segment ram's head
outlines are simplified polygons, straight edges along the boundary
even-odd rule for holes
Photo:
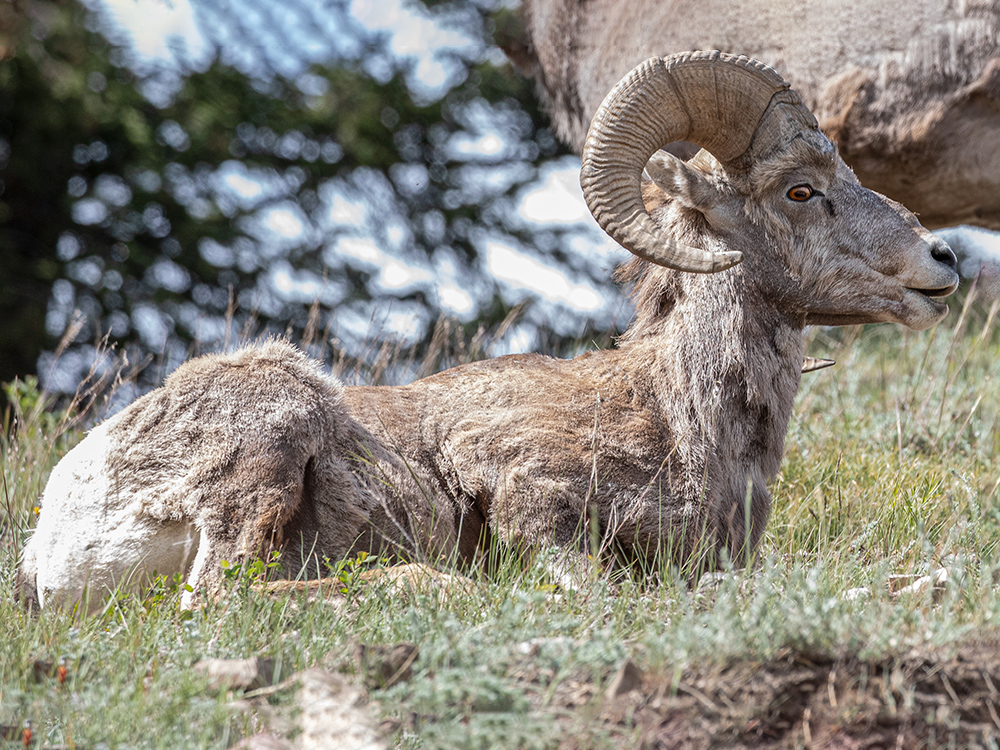
[[[604,231],[635,255],[657,265],[695,273],[717,273],[743,262],[734,272],[781,313],[801,317],[805,323],[838,324],[891,321],[923,329],[942,319],[948,309],[940,299],[954,292],[958,282],[955,258],[947,244],[927,231],[906,208],[861,186],[795,92],[768,66],[753,60],[717,52],[695,52],[648,60],[625,77],[607,97],[593,120],[584,151],[581,181],[588,204]],[[662,146],[682,139],[703,148],[689,163],[659,150]]]

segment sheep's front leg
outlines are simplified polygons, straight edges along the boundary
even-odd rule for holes
[[[510,477],[503,491],[495,500],[491,512],[491,523],[496,534],[513,549],[537,556],[550,574],[554,582],[565,588],[578,589],[592,577],[594,570],[593,555],[598,553],[599,540],[593,539],[592,514],[584,494],[575,492],[567,482],[525,475]]]
[[[186,586],[181,596],[181,608],[186,609],[194,609],[201,596],[202,592],[215,592],[220,588],[222,579],[221,561],[225,559],[220,551],[216,540],[202,528],[199,532],[199,539],[198,550],[185,581]]]

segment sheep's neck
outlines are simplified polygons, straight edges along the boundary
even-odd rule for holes
[[[785,315],[743,291],[739,293],[732,284],[713,284],[715,289],[696,303],[681,299],[664,321],[660,333],[629,345],[647,349],[659,404],[669,425],[685,434],[703,436],[707,458],[731,466],[733,461],[753,472],[755,466],[766,480],[772,478],[779,468],[786,432],[800,378],[803,352],[802,321]]]

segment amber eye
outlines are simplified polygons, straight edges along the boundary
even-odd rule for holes
[[[804,184],[793,187],[788,191],[787,195],[791,200],[801,202],[807,201],[813,196],[814,192],[811,186]]]

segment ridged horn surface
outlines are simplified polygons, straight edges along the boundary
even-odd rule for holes
[[[686,140],[708,150],[722,163],[732,162],[747,151],[775,93],[786,91],[789,85],[772,69],[756,60],[715,51],[687,53],[644,61],[623,78],[607,96],[592,121],[583,152],[581,182],[589,208],[604,231],[633,254],[657,264],[683,271],[707,273],[724,270],[741,261],[741,252],[714,253],[677,243],[662,235],[646,211],[640,193],[640,176],[651,155],[671,141]]]

